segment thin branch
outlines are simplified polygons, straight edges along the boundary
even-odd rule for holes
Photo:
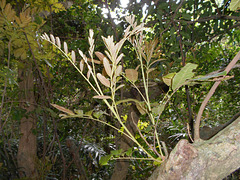
[[[138,129],[139,134],[144,141],[151,150],[152,148],[153,153],[154,151],[157,156],[158,154],[158,157],[162,157],[157,151],[155,147],[151,146],[148,142],[144,137],[137,125],[133,120],[133,124],[136,126],[137,131]],[[133,119],[132,112],[131,115],[132,119]]]

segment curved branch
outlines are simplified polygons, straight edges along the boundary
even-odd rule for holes
[[[200,139],[200,133],[199,131],[200,123],[202,115],[203,112],[209,100],[214,93],[216,89],[219,85],[222,82],[220,81],[216,81],[207,95],[202,103],[197,116],[194,127],[194,140],[196,141]],[[228,65],[225,70],[227,75],[229,72],[234,66],[240,58],[240,50],[235,57],[233,59]]]

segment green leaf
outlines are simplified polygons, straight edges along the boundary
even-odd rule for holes
[[[78,116],[83,117],[84,113],[83,110],[74,110],[74,111]]]
[[[98,112],[93,112],[93,116],[98,119],[101,117],[104,112],[102,111],[96,111]]]
[[[235,11],[240,8],[240,0],[232,0],[230,4],[229,8],[231,11]]]
[[[112,155],[108,155],[106,156],[102,156],[99,162],[100,165],[108,165],[108,161],[111,159]]]
[[[153,164],[156,165],[160,165],[161,163],[157,161],[154,161]],[[163,160],[159,157],[158,156],[157,160],[161,161]]]
[[[224,71],[222,72],[216,73],[204,76],[197,76],[199,77],[191,80],[195,81],[204,81],[214,78],[222,76],[225,76],[227,74],[226,71]]]
[[[162,77],[163,81],[166,85],[171,87],[172,83],[172,79],[173,79],[176,73],[171,73],[167,74],[167,75]]]
[[[172,83],[172,89],[174,90],[182,86],[187,81],[185,80],[191,79],[194,75],[194,73],[192,71],[197,68],[198,65],[190,63],[186,64],[174,77]]]
[[[165,105],[164,104],[160,104],[159,106],[152,108],[152,112],[157,115],[159,115],[160,113],[160,116],[163,111],[165,107]]]
[[[130,148],[125,152],[126,156],[131,156],[132,154],[132,148]]]
[[[118,150],[112,150],[111,153],[112,156],[117,156],[118,158],[121,154],[122,156],[122,151],[124,150],[120,149]]]

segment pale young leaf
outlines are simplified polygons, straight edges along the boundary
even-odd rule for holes
[[[138,80],[138,72],[134,69],[127,69],[125,70],[126,76],[129,80],[134,82]]]
[[[91,74],[91,70],[88,70],[87,75],[87,79],[89,79]]]
[[[89,36],[92,40],[94,34],[93,29],[90,29],[89,32]]]
[[[124,55],[122,52],[118,57],[116,61],[116,64],[118,64],[121,60]]]
[[[82,59],[80,62],[80,70],[83,71],[84,65],[84,61]]]
[[[104,58],[103,60],[103,64],[106,72],[109,77],[113,76],[112,75],[112,69],[111,69],[109,61],[108,62],[107,58]]]
[[[148,73],[148,74],[155,70],[157,68],[151,68],[147,70],[146,73]]]
[[[44,32],[45,38],[48,42],[49,40],[50,42],[50,40],[49,36],[45,33]]]
[[[117,78],[121,73],[122,71],[122,65],[119,65],[117,68],[115,74]]]
[[[61,106],[55,104],[51,104],[52,106],[61,111],[70,115],[75,115],[74,112]]]
[[[93,96],[93,98],[98,99],[111,99],[111,97],[110,96],[106,96],[102,95],[103,96]]]
[[[102,62],[105,57],[102,53],[97,51],[96,53],[95,51],[95,55],[98,57],[101,62]]]
[[[122,84],[118,86],[115,91],[116,91],[121,88],[125,86],[126,85]]]
[[[53,35],[51,34],[50,33],[50,38],[53,44],[55,44],[55,39]]]
[[[129,31],[131,27],[130,25],[126,28],[125,32],[124,37],[127,37],[129,35]]]
[[[83,110],[74,110],[74,111],[79,117],[83,117],[84,113]]]
[[[84,59],[85,56],[84,55],[82,51],[80,50],[78,50],[81,57]]]
[[[66,42],[64,42],[64,51],[67,55],[68,53],[68,47]]]
[[[101,74],[99,73],[97,73],[97,77],[102,84],[107,87],[110,87],[110,81]]]
[[[72,56],[72,60],[74,64],[76,62],[76,58],[75,51],[72,50],[71,54]]]
[[[61,43],[59,37],[56,37],[56,43],[59,48],[61,48]]]

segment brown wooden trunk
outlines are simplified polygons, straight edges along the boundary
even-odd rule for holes
[[[20,107],[25,110],[26,110],[26,112],[25,116],[21,118],[20,125],[20,137],[17,157],[20,176],[22,177],[26,176],[27,177],[32,178],[36,177],[36,167],[37,147],[36,136],[33,132],[36,128],[36,118],[33,112],[35,108],[34,85],[33,74],[32,67],[30,63],[23,64],[21,64],[21,68],[20,66],[18,70],[19,86],[19,97]]]
[[[238,119],[207,141],[203,141],[195,142],[191,144],[186,140],[181,140],[176,146],[170,154],[169,158],[159,167],[155,170],[149,180],[209,180],[220,180],[224,178],[236,170],[240,167],[240,117]]]

